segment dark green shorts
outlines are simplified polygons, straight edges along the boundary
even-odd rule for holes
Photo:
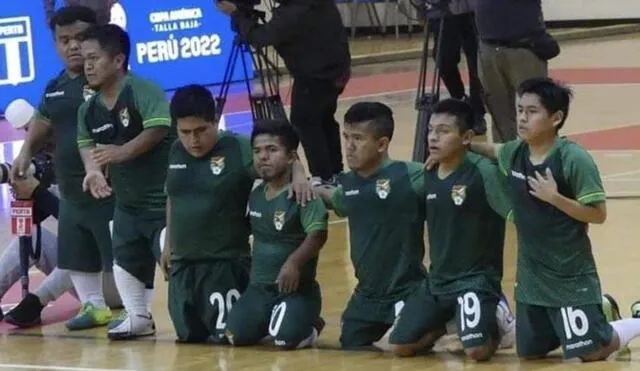
[[[272,337],[276,346],[291,349],[296,348],[299,343],[309,337],[313,330],[313,326],[319,318],[322,304],[320,286],[315,282],[309,287],[293,294],[283,296],[279,292],[276,285],[250,285],[231,311],[227,325],[227,337],[232,344],[237,346],[252,345],[257,343],[268,335]]]
[[[407,301],[399,315],[389,340],[391,344],[415,344],[428,333],[439,330],[445,330],[448,322],[455,318],[459,337],[465,349],[487,345],[491,342],[497,343],[499,334],[496,316],[497,305],[499,297],[490,293],[467,291],[444,296],[433,295],[426,282]]]
[[[109,223],[114,217],[114,203],[110,202],[88,206],[75,204],[60,198],[58,225],[58,268],[91,273],[103,271],[111,272],[113,268],[113,258],[112,243],[109,228]]]
[[[186,342],[203,342],[212,337],[216,340],[223,340],[228,314],[234,304],[245,290],[249,280],[250,262],[249,258],[230,260],[213,260],[198,262],[172,261],[169,282],[169,313],[175,329],[178,340]]]
[[[394,323],[396,318],[404,305],[406,298],[392,299],[369,298],[361,295],[356,292],[352,295],[342,316],[342,320],[340,340],[341,347],[345,349],[352,349],[362,347],[370,346],[381,339]],[[407,293],[407,298],[411,295]]]
[[[160,258],[160,235],[165,225],[165,212],[130,212],[116,206],[113,221],[113,255],[115,263],[145,284],[146,288],[153,288],[156,261]]]
[[[564,356],[567,359],[587,356],[609,345],[613,337],[613,329],[606,319],[601,306],[596,304],[562,308],[537,306],[516,302],[516,328],[517,352],[520,357],[537,357],[545,355],[562,345]]]

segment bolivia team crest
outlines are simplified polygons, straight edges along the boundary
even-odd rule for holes
[[[378,194],[379,198],[383,200],[387,198],[391,190],[390,181],[389,179],[380,179],[376,181],[376,193]]]
[[[127,108],[124,108],[124,109],[120,111],[119,117],[120,121],[124,127],[127,127],[128,126],[130,122],[130,118],[129,113]]]
[[[212,157],[210,161],[210,166],[211,170],[214,175],[220,175],[223,170],[225,166],[225,157]]]
[[[84,86],[83,89],[83,98],[86,102],[87,101],[95,94],[95,91],[88,86]]]
[[[453,201],[455,205],[459,206],[462,205],[465,200],[466,196],[466,186],[464,185],[454,185],[452,188],[451,192],[451,196]]]
[[[277,231],[281,231],[284,226],[285,222],[285,218],[286,212],[284,211],[275,211],[273,219],[274,225]]]

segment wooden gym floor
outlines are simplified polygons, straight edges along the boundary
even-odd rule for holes
[[[62,323],[77,310],[78,304],[68,295],[51,304],[44,312],[45,326],[19,332],[4,324],[0,325],[0,369],[75,370],[218,370],[222,371],[243,370],[295,371],[300,370],[362,370],[375,371],[408,370],[564,370],[573,369],[596,370],[640,370],[640,341],[631,342],[631,356],[623,360],[612,359],[602,363],[584,364],[574,361],[564,362],[557,356],[538,362],[519,362],[512,350],[499,352],[489,364],[477,364],[467,361],[456,352],[456,343],[443,341],[434,355],[412,359],[395,359],[386,353],[344,352],[337,350],[340,314],[356,282],[350,265],[347,223],[334,217],[331,222],[330,239],[321,254],[318,278],[323,290],[323,316],[328,322],[316,349],[280,353],[264,347],[238,349],[199,345],[176,345],[166,308],[166,285],[158,274],[154,311],[158,331],[157,338],[138,341],[109,343],[103,329],[72,333],[67,332]],[[552,75],[571,84],[577,94],[564,132],[591,150],[602,172],[608,192],[612,198],[608,203],[608,222],[590,229],[604,290],[617,298],[624,316],[629,316],[629,307],[640,295],[636,280],[640,278],[640,250],[636,241],[640,236],[636,223],[640,218],[640,202],[634,197],[640,194],[640,127],[637,98],[640,93],[640,35],[563,44],[563,53],[551,63]],[[398,159],[410,159],[415,121],[413,105],[416,80],[417,61],[357,68],[353,79],[341,100],[338,117],[355,101],[373,99],[391,104],[395,111],[397,125],[391,153]],[[513,292],[516,250],[514,231],[509,228],[506,248],[504,288],[510,298]],[[0,193],[1,222],[0,246],[5,246],[11,238],[7,222],[8,190],[3,186]],[[226,118],[229,126],[247,132],[246,114],[240,101]],[[0,161],[11,160],[19,149],[20,142],[6,142],[0,154]],[[5,311],[19,300],[19,290],[15,287],[3,300]],[[43,278],[35,271],[32,276],[33,287]]]

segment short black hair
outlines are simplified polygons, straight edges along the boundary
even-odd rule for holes
[[[436,103],[432,109],[432,114],[447,114],[456,118],[456,124],[460,132],[462,133],[473,129],[475,122],[475,116],[472,107],[466,102],[458,99],[448,98]]]
[[[390,140],[392,139],[394,131],[394,122],[393,113],[390,107],[380,102],[360,102],[351,106],[344,115],[344,124],[357,124],[366,123],[372,130],[377,139],[384,137],[386,137]]]
[[[195,84],[191,84],[178,88],[175,92],[170,103],[170,109],[171,117],[174,122],[181,118],[192,117],[196,117],[211,123],[216,123],[216,107],[215,100],[211,91],[202,85]]]
[[[55,13],[49,22],[49,27],[51,31],[55,31],[56,26],[66,26],[71,25],[76,22],[84,22],[91,25],[97,24],[97,16],[93,9],[83,6],[72,5],[74,6],[66,6],[61,8],[57,11]]]
[[[295,128],[290,123],[283,119],[265,119],[256,121],[253,128],[251,136],[251,144],[253,145],[255,139],[258,135],[262,135],[264,134],[278,137],[281,143],[285,148],[287,152],[296,151],[299,145],[299,136]]]
[[[109,24],[104,25],[96,25],[92,26],[85,31],[82,36],[82,41],[86,41],[93,40],[97,41],[101,48],[107,52],[110,56],[114,57],[119,54],[123,54],[125,58],[123,65],[124,70],[128,69],[131,45],[128,33],[117,25]]]
[[[573,98],[573,93],[571,89],[565,85],[550,78],[544,77],[539,77],[526,80],[519,85],[517,93],[520,98],[525,94],[535,94],[539,99],[541,104],[547,111],[550,116],[560,111],[563,112],[563,119],[556,128],[558,130],[562,128],[568,116],[571,98]]]

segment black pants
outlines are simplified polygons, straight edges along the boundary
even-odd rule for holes
[[[443,19],[429,20],[437,43],[438,37],[442,37],[440,56],[440,74],[445,86],[453,98],[460,99],[465,96],[465,87],[458,68],[461,58],[461,48],[465,54],[468,68],[470,84],[470,102],[476,114],[484,115],[485,111],[483,101],[483,90],[478,72],[478,41],[473,13],[467,13],[458,15],[449,16]],[[440,24],[444,20],[443,34],[439,36]]]
[[[342,172],[343,168],[339,125],[334,117],[337,107],[338,96],[342,93],[343,89],[334,81],[311,80],[295,79],[292,90],[290,121],[297,129],[308,162],[309,170],[312,176],[328,180],[335,174]]]

